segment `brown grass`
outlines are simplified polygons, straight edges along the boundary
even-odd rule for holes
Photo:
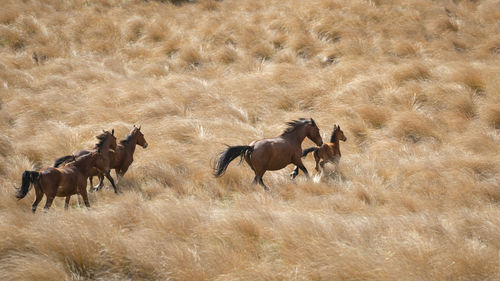
[[[284,1],[116,1],[4,1],[0,10],[0,254],[0,275],[3,280],[470,280],[499,280],[500,220],[500,103],[498,5],[495,1],[348,1],[342,0]],[[100,131],[113,129],[122,140],[135,124],[141,126],[150,147],[136,149],[132,166],[118,185],[123,194],[115,195],[106,180],[104,190],[90,195],[91,211],[80,207],[74,195],[66,213],[63,199],[57,197],[50,212],[31,214],[34,191],[18,202],[14,196],[24,170],[37,170],[51,165],[56,158],[94,145]],[[280,135],[286,121],[302,117],[314,117],[327,141],[334,123],[340,125],[348,140],[340,144],[342,155],[339,165],[326,164],[323,174],[316,174],[312,155],[303,159],[312,179],[302,176],[290,181],[291,167],[265,173],[264,180],[272,191],[250,184],[254,174],[246,164],[231,163],[223,178],[213,178],[211,164],[225,145],[245,145],[256,139]],[[38,64],[32,59],[33,51],[39,56]],[[315,144],[305,139],[304,148]]]

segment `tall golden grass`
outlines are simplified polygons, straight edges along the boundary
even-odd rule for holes
[[[500,41],[499,37],[500,7],[496,1],[361,0],[257,1],[155,1],[129,0],[23,1],[5,0],[0,11],[0,241],[0,276],[5,280],[500,280]],[[150,147],[136,150],[132,167],[118,184],[123,193],[117,197],[109,187],[90,196],[92,210],[79,207],[74,196],[69,212],[63,211],[63,199],[58,197],[49,213],[30,213],[34,192],[18,202],[13,195],[24,171],[50,166],[56,158],[80,149],[92,147],[99,132],[113,128],[120,139],[125,137],[134,124],[140,124]],[[337,168],[327,165],[324,174],[315,176],[312,156],[303,160],[314,178],[288,179],[291,167],[264,175],[270,193],[250,183],[254,175],[248,166],[232,164],[223,178],[213,179],[211,163],[224,144],[243,145],[260,138],[278,136],[285,127],[284,122],[301,117],[314,117],[326,141],[334,124],[340,124],[349,141],[341,144],[342,158]],[[304,148],[314,144],[306,139]]]

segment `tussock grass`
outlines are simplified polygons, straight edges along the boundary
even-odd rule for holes
[[[31,1],[6,0],[0,11],[0,222],[0,275],[6,280],[336,280],[492,280],[499,279],[500,203],[500,108],[498,4],[493,1],[274,1]],[[32,214],[33,190],[22,201],[14,198],[23,170],[38,170],[52,165],[55,158],[95,146],[99,132],[114,129],[118,140],[124,139],[134,124],[141,126],[149,147],[136,147],[133,164],[118,184],[121,194],[115,196],[107,179],[102,191],[90,194],[91,210],[81,207],[74,195],[66,213],[63,198],[56,198],[50,212]],[[302,159],[312,178],[300,174],[293,182],[289,178],[292,167],[266,173],[263,180],[271,189],[270,193],[251,183],[254,175],[247,163],[232,162],[223,178],[213,178],[212,163],[226,145],[247,145],[253,140],[281,135],[287,121],[302,117],[315,119],[325,142],[329,140],[333,124],[339,124],[348,140],[340,143],[342,156],[338,165],[326,164],[323,173],[316,173],[312,155]],[[306,138],[302,148],[315,146]]]

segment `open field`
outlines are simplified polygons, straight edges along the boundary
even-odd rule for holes
[[[500,280],[500,6],[497,1],[361,0],[146,1],[132,0],[61,1],[56,0],[2,0],[0,11],[0,219],[0,280]],[[124,192],[116,197],[107,181],[104,190],[90,196],[91,211],[79,206],[74,195],[68,212],[63,210],[64,198],[56,198],[50,212],[43,213],[44,198],[35,216],[31,212],[34,190],[19,202],[14,196],[23,172],[50,166],[56,158],[94,145],[100,131],[114,129],[118,139],[123,139],[135,124],[140,125],[150,147],[136,149],[132,166],[118,186]],[[337,169],[329,164],[323,176],[316,175],[311,154],[303,161],[314,178],[307,180],[301,172],[293,182],[288,178],[293,166],[263,175],[270,192],[251,184],[254,175],[246,164],[231,163],[224,177],[213,178],[211,163],[226,145],[245,145],[256,139],[278,136],[285,128],[285,122],[302,117],[315,118],[324,140],[328,140],[334,124],[340,124],[348,140],[341,144],[342,158]],[[302,148],[314,145],[307,139]]]

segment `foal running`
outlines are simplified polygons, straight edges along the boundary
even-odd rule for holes
[[[239,156],[245,159],[255,174],[253,182],[254,184],[258,183],[263,186],[266,191],[268,188],[263,182],[262,177],[267,170],[278,170],[283,168],[292,163],[299,167],[293,172],[294,178],[298,173],[299,168],[308,176],[307,170],[303,164],[301,158],[302,151],[301,145],[306,136],[320,147],[323,143],[317,126],[314,120],[301,118],[287,123],[288,127],[280,136],[273,138],[268,138],[255,141],[246,146],[230,146],[225,150],[221,152],[218,160],[216,161],[214,169],[214,176],[219,177],[223,175],[227,168],[230,162]]]
[[[24,171],[22,175],[22,183],[16,195],[18,199],[24,198],[28,193],[30,185],[33,184],[35,188],[36,198],[32,206],[32,212],[35,213],[37,206],[45,194],[47,198],[44,210],[47,211],[50,207],[55,197],[66,197],[65,204],[65,209],[69,208],[68,207],[71,195],[76,194],[80,194],[83,198],[86,207],[90,208],[86,190],[87,180],[90,170],[94,168],[101,170],[105,169],[105,162],[99,151],[96,151],[79,157],[73,162],[71,162],[61,168],[57,168],[51,167],[44,169],[39,172],[35,171]]]
[[[308,156],[306,155],[314,150],[314,156],[316,164],[315,169],[319,172],[318,164],[320,165],[322,170],[324,170],[324,165],[328,162],[333,163],[336,165],[338,164],[341,157],[340,146],[339,141],[341,140],[345,142],[347,139],[344,134],[340,127],[341,126],[334,125],[330,141],[329,143],[325,143],[319,147],[312,147],[308,148],[303,151],[302,157]],[[323,160],[320,162],[321,158]]]

